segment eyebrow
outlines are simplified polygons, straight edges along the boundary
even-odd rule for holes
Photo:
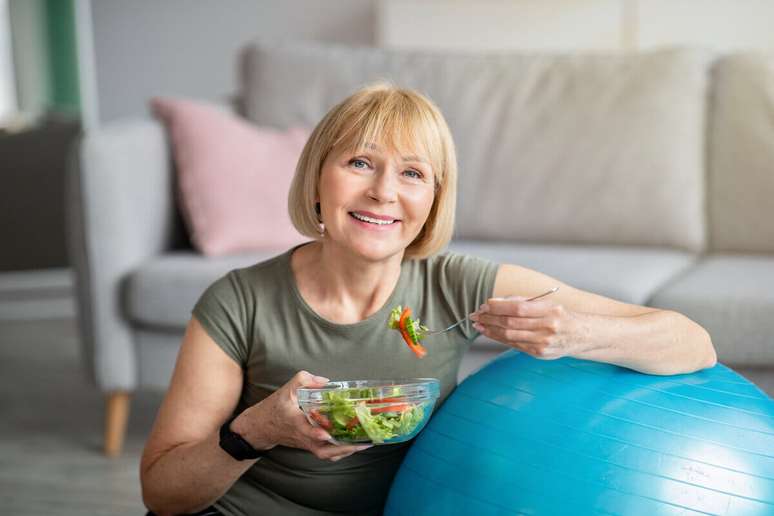
[[[425,159],[415,155],[411,155],[409,156],[403,156],[401,159],[405,162],[409,162],[411,161],[424,163],[429,164],[429,162]],[[382,148],[378,145],[374,143],[368,143],[364,145],[368,148],[378,152],[382,152]]]

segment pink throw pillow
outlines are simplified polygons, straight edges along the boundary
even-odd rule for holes
[[[155,98],[151,100],[152,111],[165,125],[171,140],[178,176],[178,192],[182,213],[195,248],[207,256],[214,256],[256,250],[281,250],[310,239],[299,234],[291,224],[287,207],[288,192],[297,161],[309,134],[309,130],[298,128],[282,131],[250,124],[214,105],[185,99]]]

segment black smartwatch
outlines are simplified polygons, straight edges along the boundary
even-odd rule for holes
[[[222,425],[219,432],[219,446],[236,460],[246,460],[259,459],[264,455],[265,451],[261,450],[257,450],[241,436],[230,429],[231,424],[237,416],[233,416]]]

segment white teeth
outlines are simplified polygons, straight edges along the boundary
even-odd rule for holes
[[[359,214],[355,212],[351,212],[352,215],[359,220],[374,224],[381,225],[386,225],[391,224],[395,222],[395,220],[390,221],[386,220],[375,219]]]

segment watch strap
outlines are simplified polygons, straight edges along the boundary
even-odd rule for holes
[[[219,443],[220,447],[237,460],[249,460],[261,458],[266,451],[256,449],[240,435],[230,429],[231,424],[237,416],[230,417],[220,428],[219,435]]]

